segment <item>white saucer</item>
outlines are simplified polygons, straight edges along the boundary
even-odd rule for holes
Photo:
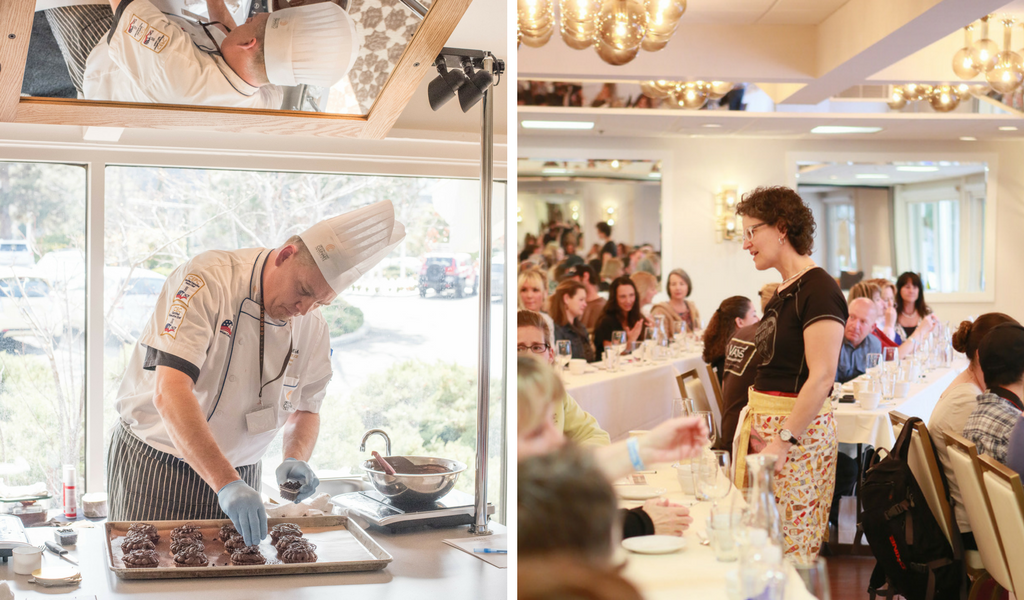
[[[687,544],[685,538],[677,536],[659,535],[652,535],[648,536],[640,536],[628,538],[622,541],[622,546],[630,551],[641,554],[666,554],[676,552],[685,548]]]
[[[658,497],[667,493],[666,488],[657,488],[645,485],[630,485],[628,486],[616,486],[616,492],[620,498],[630,500],[645,500]]]

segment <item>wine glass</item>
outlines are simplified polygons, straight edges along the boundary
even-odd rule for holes
[[[879,372],[882,361],[882,354],[878,353],[870,353],[866,355],[866,372],[870,378],[875,379],[881,374]]]
[[[558,340],[556,350],[556,361],[563,373],[565,371],[572,357],[571,342],[568,340]]]
[[[713,415],[710,411],[693,411],[691,414],[701,419],[707,427],[708,434],[709,446],[713,446],[717,438]]]
[[[883,370],[887,373],[895,373],[899,368],[899,356],[898,347],[886,347],[882,349],[882,354]]]
[[[718,501],[725,498],[731,490],[732,484],[730,474],[730,456],[728,451],[720,450],[714,450],[696,459],[698,465],[698,485],[701,493],[708,499],[712,501],[712,514],[716,514]]]

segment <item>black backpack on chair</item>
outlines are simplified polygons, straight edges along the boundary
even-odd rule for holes
[[[966,575],[960,543],[952,547],[935,518],[912,472],[908,462],[912,431],[919,418],[909,418],[890,453],[879,448],[865,474],[861,490],[862,511],[859,517],[859,524],[877,561],[868,591],[873,599],[877,592],[890,597],[894,593],[904,596],[908,600],[962,600],[966,598]],[[954,524],[954,536],[959,536]]]

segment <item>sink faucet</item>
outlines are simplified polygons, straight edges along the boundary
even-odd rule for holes
[[[360,452],[365,452],[367,440],[373,435],[379,435],[384,438],[386,446],[386,456],[391,456],[391,441],[387,433],[381,429],[371,429],[366,432],[363,437],[360,444],[359,449]]]

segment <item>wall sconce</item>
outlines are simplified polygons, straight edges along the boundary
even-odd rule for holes
[[[521,206],[517,206],[517,223],[521,223],[523,221],[522,210]]]
[[[578,221],[580,217],[580,204],[573,202],[575,203],[570,204],[571,215],[572,221]]]
[[[739,201],[739,194],[737,185],[728,185],[723,187],[715,195],[715,224],[716,242],[729,241],[742,241],[742,220],[736,213],[736,206]]]
[[[615,208],[616,207],[610,206],[606,208],[606,212],[607,216],[606,221],[609,226],[614,226],[615,220],[614,222]]]

